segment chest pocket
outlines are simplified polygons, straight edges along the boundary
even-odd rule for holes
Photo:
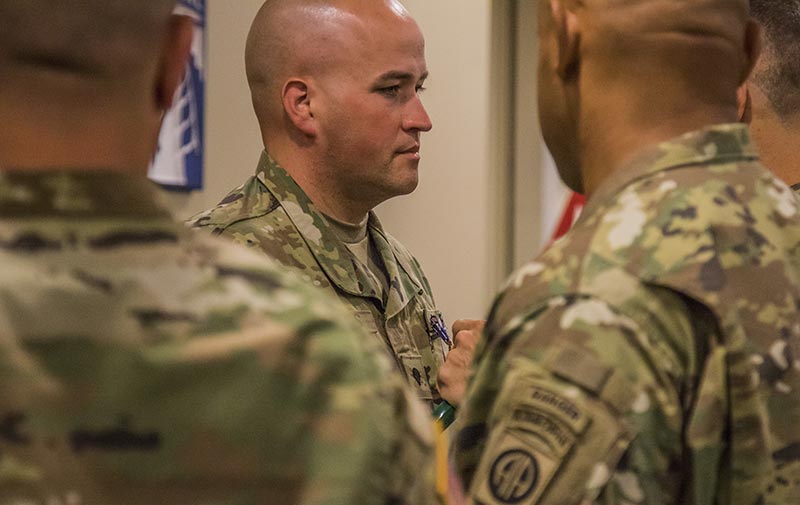
[[[408,352],[398,356],[401,367],[406,377],[407,382],[414,390],[419,398],[430,401],[439,398],[438,391],[435,387],[435,375],[432,367],[426,364],[421,355]]]
[[[360,326],[368,332],[366,333],[380,337],[381,333],[378,327],[375,319],[375,315],[369,310],[360,310],[356,309],[358,310],[354,310],[354,314]]]
[[[427,308],[433,304],[427,304],[424,296],[416,295],[398,312],[387,320],[379,310],[365,307],[354,308],[353,313],[362,328],[383,344],[392,355],[398,367],[418,397],[428,401],[436,401],[440,399],[436,382],[439,369],[445,358],[448,347],[444,340],[429,329],[431,316],[435,316],[439,328],[445,328],[440,312]]]
[[[392,344],[399,362],[408,382],[416,391],[419,397],[426,400],[439,400],[440,398],[436,381],[439,370],[445,359],[449,346],[447,342],[450,336],[446,332],[446,327],[440,312],[435,310],[419,295],[411,300],[403,310],[387,322],[387,336]],[[442,331],[445,331],[446,338],[442,339]]]
[[[355,316],[361,327],[377,340],[382,342],[394,359],[400,370],[405,377],[407,382],[414,390],[419,398],[427,400],[433,399],[431,383],[435,378],[433,368],[426,363],[410,335],[405,332],[394,330],[391,323],[384,328],[379,326],[379,314],[367,309],[354,310]]]

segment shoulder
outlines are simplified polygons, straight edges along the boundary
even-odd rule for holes
[[[588,349],[590,353],[608,357],[609,349],[616,346],[625,347],[633,345],[641,354],[658,358],[659,364],[676,376],[685,366],[684,357],[694,349],[692,311],[689,301],[674,291],[640,283],[633,283],[623,277],[609,278],[603,282],[617,282],[616,291],[592,293],[590,288],[579,294],[541,296],[536,304],[504,320],[497,319],[498,306],[494,309],[487,324],[487,342],[492,351],[504,354],[513,347],[515,355],[526,356],[539,362],[560,348],[569,347]],[[626,361],[621,352],[613,361],[623,367]],[[496,305],[514,302],[501,296]]]
[[[487,322],[487,346],[498,347],[502,354],[508,346],[528,348],[536,359],[557,340],[573,341],[602,347],[611,335],[660,335],[641,341],[642,352],[658,357],[668,369],[675,371],[684,367],[680,360],[693,348],[691,326],[692,302],[680,292],[642,277],[620,258],[598,254],[596,242],[604,239],[596,229],[584,224],[553,245],[536,259],[514,273],[496,299]]]
[[[343,342],[354,341],[360,334],[351,323],[351,319],[336,302],[311,286],[273,259],[229,241],[201,234],[191,234],[191,254],[195,257],[204,257],[212,270],[213,283],[198,288],[196,295],[200,297],[207,296],[227,304],[237,300],[255,307],[260,314],[286,324],[298,330],[309,327],[331,326],[349,333],[341,338]],[[217,294],[221,288],[228,293],[223,301]]]
[[[325,469],[319,474],[331,474],[343,459],[354,465],[346,485],[352,502],[363,494],[382,497],[394,490],[398,496],[417,495],[422,502],[428,500],[432,489],[418,473],[420,468],[429,468],[432,457],[432,429],[429,415],[409,390],[379,341],[366,334],[349,312],[340,302],[272,261],[265,262],[263,256],[226,243],[218,246],[217,264],[223,274],[241,290],[244,284],[259,296],[249,296],[257,314],[238,313],[244,331],[266,332],[273,328],[275,336],[266,340],[255,351],[262,374],[281,386],[271,398],[272,405],[281,404],[281,416],[274,420],[297,419],[302,422],[298,430],[318,450],[316,463],[323,462]],[[398,460],[389,468],[381,465],[390,449],[397,451]],[[299,457],[291,452],[297,448],[286,445],[286,461]],[[322,485],[324,475],[309,476],[312,485]],[[354,474],[370,469],[365,481]],[[335,426],[351,426],[344,436]]]
[[[734,286],[731,275],[739,276],[738,269],[746,267],[751,277],[762,271],[786,267],[790,261],[791,249],[800,245],[800,218],[797,201],[788,187],[757,164],[739,162],[714,165],[700,165],[668,171],[625,188],[605,209],[594,217],[592,224],[598,231],[591,249],[596,263],[611,263],[623,266],[626,271],[644,281],[671,288],[710,306],[714,305],[717,293]]]
[[[44,384],[77,400],[71,408],[111,425],[119,415],[117,400],[138,406],[131,414],[148,413],[147,423],[162,427],[159,436],[192,460],[171,460],[166,451],[157,456],[168,463],[153,470],[163,481],[179,474],[199,479],[218,478],[217,469],[240,465],[246,452],[248,483],[266,477],[280,490],[312,489],[334,502],[355,503],[364,495],[384,497],[390,482],[402,481],[401,493],[417,481],[416,470],[430,461],[429,419],[420,415],[380,342],[367,336],[341,304],[291,275],[268,258],[217,237],[192,232],[176,224],[164,222],[163,229],[173,234],[167,239],[145,242],[123,234],[129,225],[75,225],[77,243],[67,255],[55,250],[46,258],[0,247],[0,257],[16,268],[0,269],[0,324],[13,339],[35,338],[38,351],[19,345],[24,351],[10,356],[0,351],[0,368],[5,367],[13,378],[29,377],[28,353],[58,350],[58,363],[85,363],[74,374],[48,362],[38,380],[10,381],[20,391],[33,391]],[[122,236],[113,244],[90,245],[98,232]],[[50,413],[65,428],[71,427],[75,417],[59,409]],[[403,452],[395,464],[385,465],[387,455],[400,446]],[[90,381],[95,395],[74,395]],[[161,230],[155,223],[138,223],[134,227]],[[121,486],[132,472],[119,469]],[[114,402],[97,402],[97,398],[114,398]],[[24,394],[31,398],[43,398],[41,394]],[[211,438],[215,444],[210,450],[206,442]],[[167,397],[172,408],[163,409]]]
[[[236,223],[267,215],[279,207],[279,202],[260,181],[257,177],[252,176],[244,184],[230,192],[217,206],[199,213],[186,221],[187,225],[193,228],[206,229],[218,234],[223,232],[227,228]]]

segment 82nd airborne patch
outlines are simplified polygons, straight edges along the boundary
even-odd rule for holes
[[[490,460],[489,468],[480,470],[475,483],[478,487],[476,497],[479,502],[484,504],[521,505],[535,503],[541,495],[558,467],[558,462],[543,451],[535,449],[515,436],[510,429],[503,433],[502,439]]]
[[[504,452],[496,458],[491,468],[488,482],[492,495],[503,503],[513,504],[522,502],[535,490],[539,477],[539,468],[536,458],[530,452],[520,449],[512,449]]]

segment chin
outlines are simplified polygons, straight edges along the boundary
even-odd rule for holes
[[[419,181],[418,162],[406,164],[400,167],[393,167],[395,168],[394,172],[396,176],[394,179],[388,182],[386,189],[392,192],[394,196],[398,196],[410,194],[417,188]]]
[[[566,177],[562,174],[559,175],[563,183],[572,191],[579,194],[584,194],[584,187],[582,179],[579,177],[572,178]]]
[[[584,194],[584,186],[578,161],[571,158],[567,159],[559,157],[554,153],[554,158],[559,177],[566,186],[571,190],[580,194]]]
[[[413,179],[405,180],[392,185],[391,190],[393,196],[402,196],[410,194],[414,192],[418,186],[418,178],[414,177]]]
[[[384,198],[381,199],[384,201],[397,197],[409,195],[414,192],[418,185],[418,178],[414,178],[408,180],[396,181],[383,187]]]

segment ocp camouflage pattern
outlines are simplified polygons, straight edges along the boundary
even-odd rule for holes
[[[277,504],[434,503],[432,429],[429,413],[405,384],[384,352],[357,328],[343,309],[266,259],[234,244],[191,232],[163,211],[144,177],[58,171],[34,175],[0,171],[0,505]]]
[[[351,308],[358,322],[389,351],[420,398],[437,403],[440,399],[435,378],[449,348],[436,330],[435,324],[442,322],[442,315],[436,308],[430,286],[417,260],[399,242],[384,231],[376,215],[370,212],[368,224],[369,233],[382,259],[389,278],[390,291],[384,301],[381,283],[369,269],[359,261],[333,231],[327,219],[314,205],[289,174],[264,152],[259,163],[257,174],[227,195],[219,205],[190,219],[189,224],[196,228],[227,237],[262,252],[295,271],[308,282],[338,297]]]
[[[785,505],[800,503],[800,219],[797,200],[789,188],[760,166],[745,125],[719,125],[685,135],[644,151],[597,189],[572,232],[513,275],[493,306],[469,391],[456,448],[456,462],[474,503],[606,504]]]

